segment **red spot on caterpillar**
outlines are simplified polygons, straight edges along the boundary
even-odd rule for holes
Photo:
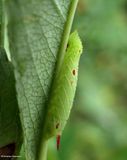
[[[76,70],[74,68],[72,72],[74,76],[75,74],[76,76]]]
[[[59,150],[60,145],[60,141],[61,135],[57,135],[56,139],[57,145],[57,150]]]
[[[15,143],[11,143],[13,144],[9,144],[1,148],[0,149],[0,158],[3,156],[10,156],[11,157],[11,158],[8,158],[8,160],[12,158],[12,155],[14,155],[15,149]],[[3,157],[3,158],[4,158],[5,157]]]
[[[56,129],[58,129],[59,125],[59,123],[56,124]]]
[[[69,46],[69,44],[67,44],[66,48],[66,52]]]

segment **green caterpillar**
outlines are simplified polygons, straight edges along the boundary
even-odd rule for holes
[[[66,51],[63,62],[60,69],[59,70],[56,77],[55,78],[54,83],[52,89],[51,95],[51,99],[49,100],[48,109],[47,115],[48,117],[46,125],[46,138],[48,138],[57,135],[57,147],[59,147],[60,139],[60,135],[61,135],[64,128],[69,117],[70,111],[72,107],[74,97],[76,89],[77,82],[78,76],[78,69],[79,61],[82,51],[82,44],[77,32],[75,30],[70,36]]]

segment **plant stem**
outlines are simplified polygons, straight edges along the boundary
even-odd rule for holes
[[[76,8],[77,6],[78,0],[71,0],[71,1],[70,5],[67,19],[64,30],[62,39],[59,52],[57,59],[59,60],[57,60],[55,76],[57,76],[58,73],[60,68],[61,68],[61,65],[63,61],[65,52],[69,37],[73,21],[75,13]],[[43,138],[40,145],[39,158],[36,160],[46,160],[47,158],[47,140],[44,140],[45,130],[45,126],[48,120],[48,117],[45,118],[45,123],[43,124],[45,124],[43,128]]]
[[[48,144],[48,140],[44,140],[44,138],[41,143],[41,148],[39,158],[39,160],[47,160],[47,152]]]
[[[56,66],[56,77],[58,72],[59,72],[59,68],[60,69],[64,58],[65,52],[67,45],[71,29],[74,17],[78,2],[78,0],[71,0],[70,7],[69,6],[69,11],[67,19],[65,26],[64,33],[63,31],[63,36],[59,52],[58,56],[58,60]]]

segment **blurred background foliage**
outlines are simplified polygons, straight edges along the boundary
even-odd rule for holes
[[[50,141],[48,155],[48,160],[127,160],[127,0],[79,0],[79,3],[73,26],[73,30],[77,29],[83,42],[84,52],[81,58],[80,65],[79,78],[77,91],[73,109],[71,113],[71,116],[67,126],[64,131],[62,137],[60,151],[56,151],[55,143],[54,139]]]

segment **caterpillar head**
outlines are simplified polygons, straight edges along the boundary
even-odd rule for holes
[[[68,43],[68,48],[74,48],[75,51],[78,50],[78,52],[75,52],[81,54],[82,52],[83,47],[82,49],[82,43],[79,36],[77,31],[75,31],[70,35]]]

